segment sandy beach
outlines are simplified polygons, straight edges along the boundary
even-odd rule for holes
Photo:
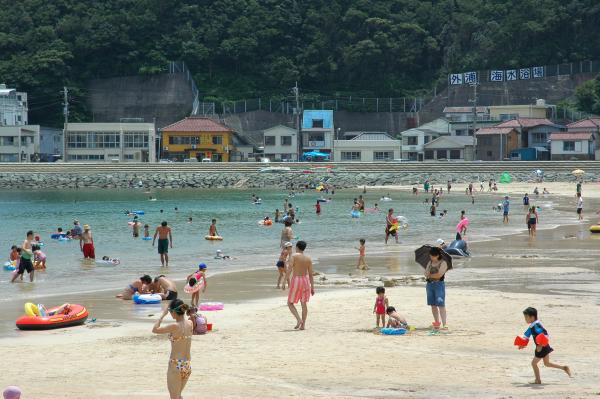
[[[371,271],[363,276],[353,271],[354,257],[320,257],[316,293],[309,303],[310,310],[306,332],[294,331],[294,320],[286,305],[286,293],[274,289],[275,269],[223,274],[210,278],[206,299],[226,302],[224,312],[205,312],[215,331],[192,338],[192,375],[182,397],[191,398],[491,398],[591,398],[600,395],[595,335],[600,323],[596,317],[600,288],[597,240],[588,232],[590,221],[537,232],[539,236],[533,241],[523,232],[471,244],[475,257],[456,261],[454,270],[447,275],[447,301],[449,332],[430,336],[431,316],[419,267],[410,259],[410,251],[370,254]],[[24,398],[166,398],[166,368],[170,349],[168,338],[151,334],[152,325],[162,310],[158,306],[142,307],[114,299],[113,291],[86,296],[92,316],[98,319],[81,327],[45,332],[19,332],[0,339],[6,369],[0,375],[0,387],[13,384],[24,388]],[[533,375],[530,364],[534,348],[518,351],[512,341],[527,328],[521,312],[527,306],[535,306],[551,337],[552,361],[569,364],[575,376],[571,380],[562,371],[541,367],[543,385],[530,385]],[[396,307],[416,330],[405,336],[379,335],[372,312],[376,286],[384,279],[398,279],[399,286],[386,288],[390,304]],[[567,209],[575,186],[571,183],[542,183],[553,195],[562,196],[562,205]],[[499,185],[499,192],[514,195],[516,204],[524,192],[532,192],[532,184]],[[585,184],[583,193],[591,207],[600,197],[600,185]],[[464,192],[464,186],[455,185],[452,190]],[[391,191],[409,187],[385,187]],[[68,295],[57,299],[72,300]]]
[[[208,316],[216,330],[205,336],[194,337],[192,351],[194,372],[186,389],[186,397],[239,398],[383,398],[489,398],[512,397],[577,398],[596,397],[600,391],[596,370],[597,360],[595,333],[600,326],[600,322],[590,315],[597,313],[597,299],[590,297],[575,298],[562,296],[515,294],[453,288],[449,282],[448,301],[450,333],[428,337],[426,328],[431,318],[425,303],[424,287],[399,287],[388,290],[388,297],[418,330],[407,336],[383,336],[374,332],[374,317],[369,313],[374,297],[373,289],[359,289],[318,292],[310,303],[311,311],[306,332],[293,331],[294,323],[283,298],[275,298],[227,307],[226,311]],[[26,388],[27,397],[36,398],[72,398],[132,398],[165,397],[165,371],[169,347],[168,339],[150,334],[153,321],[90,325],[82,328],[39,334],[31,333],[16,339],[2,339],[3,357],[9,366],[0,378],[3,384],[14,381],[37,381]],[[518,351],[512,344],[513,337],[526,329],[520,310],[529,305],[541,308],[541,316],[551,335],[555,361],[568,363],[574,371],[574,380],[557,370],[542,369],[543,386],[527,385],[533,378],[529,364],[533,350]]]

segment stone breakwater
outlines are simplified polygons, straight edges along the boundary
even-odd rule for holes
[[[449,180],[458,183],[468,183],[500,178],[500,173],[452,172],[442,173],[438,172],[430,173],[424,172],[371,172],[367,173],[351,172],[341,172],[321,174],[228,172],[194,173],[183,172],[163,173],[51,173],[0,173],[0,188],[37,189],[114,188],[128,188],[132,185],[147,188],[181,189],[226,188],[283,188],[303,186],[316,186],[323,183],[339,188],[347,188],[361,186],[376,186],[422,184],[427,178],[434,184],[444,184]],[[566,172],[546,173],[543,180],[569,182],[575,181],[575,177]],[[516,173],[511,175],[514,181],[530,182],[534,181],[532,173]],[[586,175],[586,181],[600,181],[600,173]]]

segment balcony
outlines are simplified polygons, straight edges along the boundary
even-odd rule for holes
[[[325,147],[325,141],[314,141],[310,140],[304,142],[304,147],[307,148],[321,148]]]

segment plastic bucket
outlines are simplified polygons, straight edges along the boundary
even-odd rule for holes
[[[213,324],[211,323],[207,323],[207,331],[212,331]]]

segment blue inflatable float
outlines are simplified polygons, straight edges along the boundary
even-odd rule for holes
[[[134,295],[132,299],[133,299],[134,303],[139,304],[160,304],[162,300],[162,297],[158,294],[143,294],[141,295],[138,294]]]
[[[152,240],[152,237],[150,236],[146,237],[142,237],[142,241],[143,240],[147,241]]]
[[[58,239],[66,237],[66,233],[54,233],[50,235],[51,240],[52,239]]]
[[[360,211],[354,210],[351,213],[351,217],[354,218],[360,218],[361,214],[360,216]]]
[[[380,331],[382,334],[387,335],[402,335],[406,334],[407,330],[403,328],[381,328]]]

